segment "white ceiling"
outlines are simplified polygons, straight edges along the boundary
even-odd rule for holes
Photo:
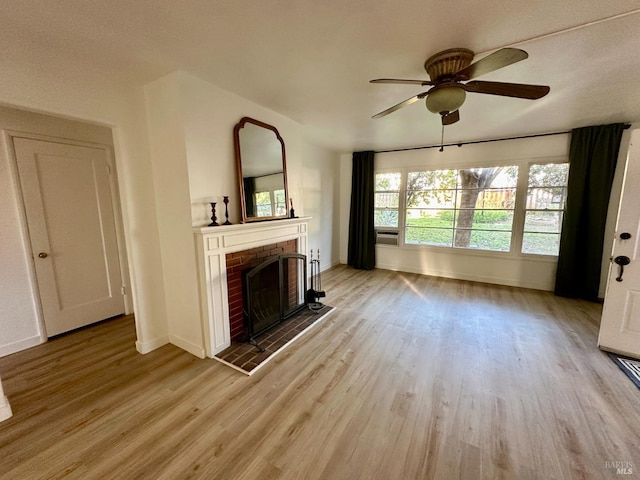
[[[465,47],[477,52],[476,60],[501,47],[514,46],[528,51],[529,59],[481,77],[487,80],[550,85],[550,95],[535,101],[469,93],[461,111],[461,121],[445,129],[445,143],[568,130],[580,126],[640,120],[640,8],[637,0],[489,0],[481,2],[474,0],[397,0],[393,1],[333,0],[68,0],[61,2],[28,0],[4,1],[0,7],[0,39],[4,50],[17,43],[50,52],[63,51],[113,74],[115,79],[143,84],[174,70],[185,71],[298,121],[311,141],[344,152],[438,144],[441,132],[439,117],[428,112],[421,101],[374,121],[370,116],[426,89],[418,86],[368,84],[374,77],[428,78],[422,64],[431,55],[446,48]]]

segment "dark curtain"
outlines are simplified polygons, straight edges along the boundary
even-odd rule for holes
[[[374,219],[374,152],[369,150],[364,152],[354,152],[352,159],[352,183],[348,251],[348,264],[356,268],[369,270],[375,268],[375,242]]]
[[[257,216],[255,204],[255,177],[248,177],[243,179],[245,206],[246,216],[251,217]]]
[[[610,194],[624,125],[620,124],[607,125],[581,128],[572,130],[569,157],[569,174],[566,204],[561,237],[555,288],[555,295],[598,301],[598,293],[600,281],[605,225]]]

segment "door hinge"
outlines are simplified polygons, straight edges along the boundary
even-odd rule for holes
[[[125,286],[121,286],[121,293],[122,295],[126,295],[126,288]]]

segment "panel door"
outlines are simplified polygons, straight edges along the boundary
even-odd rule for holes
[[[610,268],[598,343],[602,349],[640,358],[640,207],[640,136],[640,130],[631,131],[631,143],[627,162],[612,254],[612,263]],[[622,266],[615,262],[617,258],[620,263],[629,263]]]
[[[48,338],[125,312],[110,183],[109,151],[105,149],[21,138],[13,138],[40,298]]]

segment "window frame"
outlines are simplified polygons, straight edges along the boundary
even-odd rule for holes
[[[406,243],[409,245],[432,246],[442,248],[452,248],[456,250],[487,252],[495,252],[506,253],[511,251],[511,247],[513,235],[513,220],[510,229],[506,230],[502,230],[489,228],[474,228],[464,229],[456,228],[456,218],[463,212],[469,209],[463,208],[458,202],[459,197],[463,196],[463,192],[470,190],[461,186],[460,183],[459,171],[465,169],[474,168],[478,169],[482,168],[509,167],[514,167],[518,169],[518,176],[520,173],[520,166],[512,162],[505,165],[493,165],[485,167],[478,166],[470,167],[462,167],[450,166],[444,169],[440,168],[428,169],[424,168],[407,170],[407,186],[409,181],[409,175],[413,173],[447,171],[455,172],[455,184],[449,188],[431,188],[415,191],[432,192],[450,192],[452,199],[452,203],[451,207],[443,208],[437,210],[445,210],[453,213],[453,218],[451,227],[442,227],[442,230],[450,231],[451,235],[451,245],[432,245],[416,243]],[[484,232],[509,233],[509,250],[493,250],[487,249],[455,246],[455,239],[459,230],[468,230],[471,236],[475,232]],[[480,210],[491,211],[503,211],[510,212],[515,219],[515,201],[514,206],[510,208],[488,208],[482,209],[474,208],[474,213]],[[516,177],[514,184],[508,187],[490,187],[482,190],[482,195],[489,190],[511,189],[515,190],[517,201],[517,187],[518,177]],[[406,206],[408,198],[408,190],[407,188],[405,200],[405,234],[408,227],[407,215],[410,210],[425,210],[420,208]],[[415,227],[419,229],[424,228],[428,229],[431,227]]]
[[[551,255],[522,252],[529,171],[532,165],[554,164],[569,163],[567,156],[542,157],[473,162],[469,161],[461,161],[449,164],[440,163],[429,165],[375,168],[374,174],[383,173],[400,173],[400,183],[398,213],[398,247],[378,244],[377,247],[384,248],[403,248],[413,250],[430,250],[434,251],[487,257],[523,259],[545,262],[557,262],[557,255]],[[514,205],[510,247],[509,251],[486,250],[449,246],[445,246],[405,243],[406,222],[407,180],[409,172],[442,170],[451,169],[459,170],[473,168],[507,167],[509,166],[518,166],[518,175],[516,185],[516,200]],[[395,227],[389,227],[373,226],[377,230],[395,230]]]
[[[255,218],[265,218],[265,219],[269,217],[278,216],[277,210],[279,205],[283,206],[286,214],[286,196],[285,198],[285,202],[281,203],[277,203],[276,194],[278,192],[284,192],[284,189],[278,188],[276,189],[266,189],[253,192],[253,199],[256,206],[256,211],[258,206],[269,206],[271,212],[270,215],[266,215],[262,216],[259,215]],[[263,193],[268,194],[269,198],[269,203],[258,204],[258,195]]]
[[[527,174],[524,180],[524,188],[523,211],[521,216],[522,226],[520,229],[520,244],[518,250],[522,256],[538,258],[543,257],[557,259],[558,255],[541,254],[522,251],[524,239],[526,215],[527,211],[545,211],[540,209],[528,209],[526,205],[529,189],[529,171],[533,165],[567,164],[567,168],[569,168],[569,159],[567,157],[562,161],[544,161],[546,162],[532,160],[527,163],[526,168]],[[564,203],[562,209],[552,210],[547,211],[561,212],[563,222],[566,211],[566,203],[569,171],[567,171],[567,183],[562,187],[555,186],[550,188],[564,188]],[[562,234],[562,225],[558,234],[559,241]],[[537,189],[541,187],[533,187]]]
[[[374,230],[398,231],[399,246],[404,244],[404,233],[402,213],[407,208],[404,204],[406,201],[406,191],[405,187],[406,183],[406,172],[402,172],[397,169],[391,168],[387,169],[374,169],[374,199],[376,193],[398,193],[398,205],[397,209],[398,213],[398,226],[396,227],[374,225]],[[375,187],[376,183],[375,178],[376,174],[384,174],[388,173],[400,173],[399,190],[376,190]],[[375,211],[384,211],[397,210],[392,208],[375,208],[375,199],[374,202],[374,221],[375,219]]]

